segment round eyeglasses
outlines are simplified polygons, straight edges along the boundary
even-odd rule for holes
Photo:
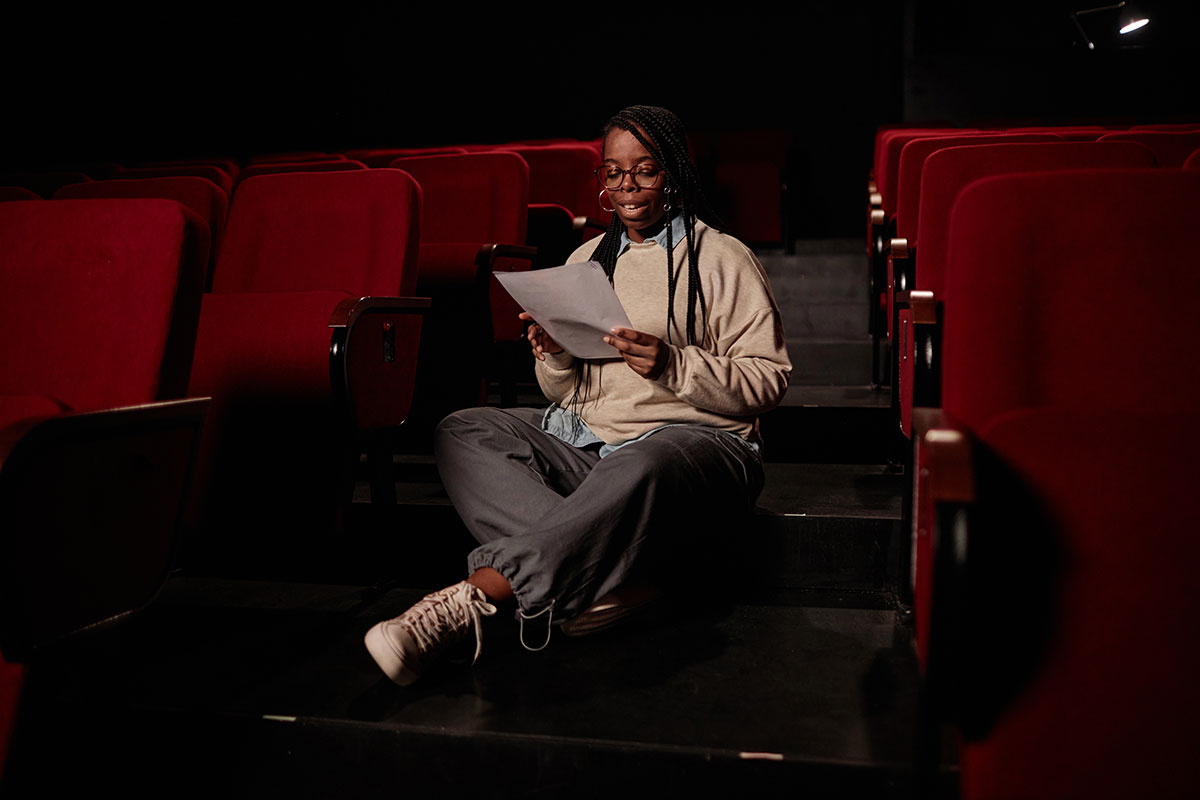
[[[628,170],[622,169],[614,165],[605,165],[596,169],[594,173],[602,186],[606,189],[613,190],[618,189],[623,185],[626,173],[630,175],[637,186],[641,188],[652,188],[657,185],[664,171],[655,165],[640,165]]]

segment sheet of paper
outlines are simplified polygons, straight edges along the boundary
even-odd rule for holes
[[[611,328],[618,326],[632,328],[631,324],[600,264],[596,262],[583,262],[547,269],[518,272],[495,272],[496,277],[521,307],[543,327],[552,339],[574,357],[588,359],[604,359],[620,357],[616,350],[603,342],[603,336],[611,334]]]

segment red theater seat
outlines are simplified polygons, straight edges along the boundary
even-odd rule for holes
[[[233,158],[214,156],[216,157],[199,157],[171,160],[143,162],[135,166],[142,168],[171,167],[208,166],[217,167],[232,177],[236,179],[240,170],[240,164]]]
[[[1155,152],[1160,167],[1181,167],[1190,154],[1200,147],[1200,130],[1194,131],[1131,131],[1111,133],[1102,136],[1100,141],[1132,141],[1145,145]]]
[[[204,298],[190,391],[214,395],[213,422],[206,431],[203,455],[204,498],[193,514],[194,556],[211,569],[285,570],[298,559],[314,559],[322,547],[329,547],[351,488],[351,468],[361,450],[405,421],[411,401],[423,301],[415,299],[420,200],[417,184],[400,170],[289,173],[248,178],[237,188],[210,292]]]
[[[539,238],[529,240],[529,244],[538,248],[540,256],[538,266],[558,266],[583,241],[602,232],[612,216],[599,205],[600,186],[593,175],[601,160],[594,143],[574,143],[540,146],[506,145],[501,148],[511,150],[522,156],[529,165],[530,181],[530,228]],[[570,229],[562,224],[556,228],[555,223],[565,219],[561,211],[565,208],[573,217]]]
[[[25,200],[35,200],[42,199],[40,195],[30,189],[24,187],[14,186],[0,186],[0,202],[4,201]]]
[[[1200,170],[1200,149],[1198,149],[1189,156],[1185,161],[1183,165],[1183,169],[1189,171],[1195,171]]]
[[[901,432],[908,437],[912,431],[911,416],[913,405],[937,406],[938,384],[934,362],[940,347],[940,335],[936,329],[939,302],[942,297],[949,218],[953,202],[963,188],[979,178],[1008,173],[1090,168],[1155,167],[1154,155],[1148,148],[1133,142],[1058,142],[1050,143],[1005,143],[951,147],[935,151],[923,160],[917,208],[908,212],[909,230],[915,230],[920,253],[913,247],[905,270],[910,291],[897,293],[897,385]],[[919,372],[917,352],[923,355]]]
[[[1200,363],[1188,299],[1200,292],[1200,274],[1194,268],[1193,221],[1200,206],[1200,174],[1161,169],[1057,172],[989,177],[964,188],[953,210],[946,286],[944,386],[942,415],[920,441],[922,519],[937,558],[927,580],[934,592],[931,607],[916,617],[925,631],[929,693],[960,729],[963,798],[1191,797],[1200,778],[1192,753],[1194,720],[1200,712],[1200,652],[1186,634],[1200,609],[1190,573],[1200,554],[1193,503]]]
[[[203,268],[208,248],[206,226],[180,204],[166,200],[67,200],[5,203],[0,208],[0,335],[9,344],[0,376],[0,505],[4,534],[0,539],[0,646],[4,653],[5,693],[11,689],[12,664],[26,660],[37,647],[95,623],[126,614],[151,601],[168,574],[207,400],[176,400],[185,393],[195,337]]]
[[[247,159],[247,165],[266,164],[272,164],[303,161],[316,161],[337,160],[345,157],[338,153],[329,153],[321,151],[294,151],[288,152],[258,154]]]
[[[175,200],[191,210],[207,224],[211,234],[212,254],[218,252],[228,212],[229,200],[227,195],[218,185],[204,178],[187,176],[176,176],[128,180],[111,180],[74,184],[63,187],[54,194],[54,199],[85,198],[159,198]]]
[[[231,195],[234,185],[234,179],[230,174],[220,167],[207,164],[192,164],[190,165],[172,165],[124,169],[115,174],[112,178],[122,180],[173,177],[196,177],[206,179],[217,185],[227,196]]]
[[[251,164],[242,169],[238,178],[238,186],[244,181],[257,176],[301,172],[324,172],[364,170],[368,167],[360,162],[343,159],[330,159],[318,161],[294,161],[274,163],[257,163]]]
[[[495,343],[520,340],[524,329],[517,315],[521,310],[492,276],[495,270],[529,270],[536,251],[525,246],[529,192],[529,168],[522,157],[513,152],[494,151],[397,159],[392,165],[411,174],[422,187],[423,205],[418,293],[435,298],[429,322],[438,333],[430,333],[429,341],[459,354],[451,374],[431,374],[445,362],[433,352],[424,361],[421,395],[426,427],[432,425],[446,413],[482,401],[483,379]],[[515,385],[508,385],[509,393],[515,393]]]
[[[74,183],[92,180],[87,174],[77,171],[20,171],[0,174],[0,184],[10,186],[23,187],[31,190],[41,197],[48,198],[52,196],[55,191],[63,186]]]
[[[396,159],[422,156],[456,154],[468,152],[465,148],[454,146],[437,146],[435,147],[384,148],[368,148],[347,150],[344,155],[348,159],[358,161],[371,168],[387,167]]]

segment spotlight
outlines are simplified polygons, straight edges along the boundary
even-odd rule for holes
[[[1088,50],[1096,50],[1095,44],[1089,37],[1078,17],[1101,12],[1121,11],[1118,18],[1119,25],[1118,33],[1124,35],[1137,30],[1149,24],[1149,17],[1133,6],[1125,2],[1070,12],[1069,16],[1080,34]]]

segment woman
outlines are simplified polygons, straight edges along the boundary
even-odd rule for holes
[[[688,573],[716,517],[750,510],[763,484],[757,416],[779,404],[790,370],[779,314],[760,263],[744,245],[703,222],[708,217],[681,123],[669,110],[637,105],[615,115],[604,128],[603,164],[596,172],[614,214],[604,237],[578,248],[568,262],[592,260],[602,264],[635,329],[616,328],[603,340],[615,349],[611,360],[582,361],[566,353],[526,314],[539,384],[553,404],[547,410],[475,408],[454,413],[438,426],[435,449],[443,482],[464,523],[481,545],[468,556],[469,579],[428,596],[399,617],[377,624],[366,635],[367,648],[387,675],[402,686],[413,681],[450,645],[474,634],[479,656],[483,621],[502,605],[515,604],[525,646],[536,650],[548,644],[552,622],[571,635],[607,628],[656,593],[654,588],[670,582],[703,587],[715,579],[707,573]],[[533,648],[526,641],[525,622],[534,619],[547,626],[543,641]]]

